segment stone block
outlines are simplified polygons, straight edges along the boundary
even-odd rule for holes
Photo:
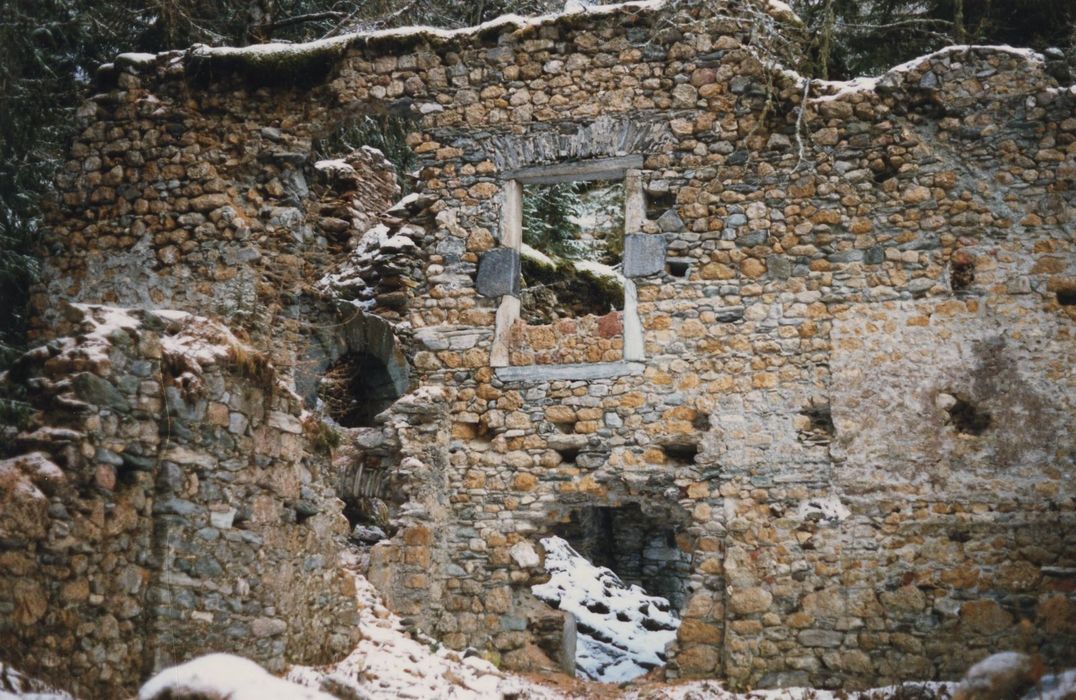
[[[631,278],[648,276],[662,272],[665,264],[666,242],[664,235],[646,234],[625,234],[623,270],[625,276]]]
[[[488,297],[498,297],[506,295],[518,296],[520,288],[520,257],[517,250],[501,247],[489,251],[482,256],[479,266],[476,284],[477,291],[480,295]]]

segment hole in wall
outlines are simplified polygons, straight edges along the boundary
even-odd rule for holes
[[[400,395],[385,363],[376,356],[360,351],[346,354],[325,372],[318,385],[318,395],[329,415],[343,428],[373,427],[375,416],[396,401]]]
[[[888,158],[879,159],[872,163],[870,167],[874,172],[873,178],[876,183],[882,183],[898,174],[898,167]]]
[[[973,283],[975,278],[975,262],[974,257],[964,251],[956,251],[953,255],[950,261],[950,283],[951,289],[955,292],[961,292],[969,289]]]
[[[952,426],[961,434],[976,436],[983,434],[991,425],[991,417],[990,413],[976,407],[969,401],[961,397],[956,397],[955,401],[947,410]]]
[[[681,278],[687,277],[690,267],[690,262],[685,260],[679,260],[671,259],[667,261],[666,268],[667,273],[672,277]]]
[[[699,451],[699,445],[696,443],[665,444],[662,448],[668,462],[679,465],[689,465],[694,464],[697,455]]]
[[[1063,306],[1071,306],[1076,305],[1076,287],[1071,287],[1069,288],[1063,288],[1056,291],[1056,298],[1058,303]]]
[[[800,411],[800,416],[796,423],[799,439],[803,442],[816,445],[825,445],[831,443],[835,430],[830,405],[826,403],[812,401]]]
[[[666,190],[661,193],[648,188],[646,200],[646,215],[648,219],[656,221],[661,215],[676,205],[676,195],[670,191]]]
[[[581,448],[568,447],[564,448],[555,449],[565,463],[575,463],[581,451]]]
[[[532,587],[537,597],[577,617],[576,667],[583,676],[608,682],[627,681],[665,663],[665,645],[674,639],[679,625],[678,613],[688,598],[693,544],[685,531],[687,514],[670,507],[645,509],[638,503],[631,502],[618,506],[586,506],[570,511],[566,520],[551,527],[553,536],[542,540],[551,581]]]

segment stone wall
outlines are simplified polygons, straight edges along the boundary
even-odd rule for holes
[[[952,675],[991,650],[1014,647],[1043,653],[1048,664],[1072,664],[1076,640],[1072,414],[1076,269],[1071,231],[1076,213],[1076,92],[1056,84],[1037,55],[1003,48],[949,48],[867,81],[809,83],[764,63],[746,17],[763,17],[751,3],[644,3],[531,22],[507,20],[468,32],[357,36],[272,54],[213,49],[116,63],[114,84],[88,104],[53,223],[54,252],[39,306],[43,325],[57,324],[46,300],[57,298],[183,308],[223,316],[281,359],[305,355],[299,330],[313,301],[345,292],[396,325],[418,390],[385,416],[385,439],[399,440],[399,487],[408,499],[396,511],[397,534],[373,550],[370,573],[392,604],[452,647],[478,646],[517,666],[529,664],[530,586],[543,574],[523,552],[577,508],[657,501],[691,514],[680,543],[692,561],[672,675],[719,676],[738,687],[789,683],[854,687]],[[474,278],[482,255],[512,244],[506,213],[519,169],[637,155],[645,205],[638,231],[663,243],[667,266],[634,279],[641,355],[560,365],[495,366],[495,341],[517,300],[478,295]],[[328,244],[302,248],[315,207],[288,179],[315,166],[309,143],[358,110],[408,110],[417,120],[408,141],[419,159],[418,195],[391,212],[347,260]],[[214,276],[223,268],[236,277],[258,273],[256,316],[213,306],[228,288]],[[260,247],[259,259],[217,265],[217,250],[243,251],[239,213]],[[110,262],[140,256],[163,267],[122,286]],[[374,219],[332,217],[340,240],[355,243]],[[340,282],[372,275],[390,258],[406,273],[381,274],[388,288]],[[304,289],[330,271],[329,292]],[[296,334],[271,334],[270,317]]]
[[[15,441],[27,454],[0,463],[1,504],[0,639],[10,662],[89,697],[112,697],[134,691],[147,674],[210,649],[232,649],[279,671],[287,661],[319,663],[347,654],[357,641],[354,580],[340,570],[341,544],[348,531],[324,456],[307,442],[312,426],[300,421],[301,401],[282,385],[263,354],[237,341],[225,327],[184,313],[121,310],[111,307],[69,306],[66,318],[80,334],[50,342],[24,357],[10,372],[33,390],[34,421]]]

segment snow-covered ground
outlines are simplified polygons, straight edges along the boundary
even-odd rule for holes
[[[366,579],[360,576],[356,580],[361,607],[359,625],[363,639],[352,653],[341,662],[327,667],[294,667],[287,675],[288,680],[313,688],[318,688],[343,698],[402,698],[460,700],[479,700],[513,697],[523,700],[554,700],[567,696],[528,679],[499,671],[493,664],[476,655],[470,656],[412,638],[401,626],[399,618],[382,605],[378,593]]]
[[[640,586],[624,584],[616,574],[607,568],[594,565],[576,552],[565,540],[555,536],[540,540],[546,551],[545,566],[552,576],[548,582],[534,586],[531,591],[539,598],[576,617],[578,631],[576,661],[578,670],[588,678],[608,682],[624,682],[645,674],[648,670],[666,664],[665,646],[675,640],[680,621],[672,612],[668,599],[648,595]]]

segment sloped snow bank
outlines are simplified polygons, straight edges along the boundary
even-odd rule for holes
[[[645,674],[648,670],[666,664],[665,647],[675,639],[680,620],[675,616],[667,599],[648,595],[639,585],[626,586],[615,573],[604,567],[594,565],[579,554],[563,539],[555,536],[540,540],[546,551],[546,568],[551,574],[550,581],[532,587],[532,592],[540,599],[576,616],[578,633],[576,661],[577,667],[587,678],[608,682],[624,682]]]
[[[293,682],[320,689],[340,698],[389,699],[402,698],[458,700],[493,700],[509,697],[519,700],[558,700],[567,696],[527,679],[501,672],[491,663],[477,656],[469,656],[444,648],[438,648],[412,638],[403,628],[399,618],[382,605],[376,589],[363,577],[358,576],[356,583],[361,608],[359,624],[363,639],[353,652],[341,662],[327,667],[294,667],[286,677]]]
[[[725,690],[718,681],[694,681],[673,685],[655,686],[629,690],[622,696],[622,700],[901,700],[911,698],[918,700],[951,700],[954,683],[938,682],[915,682],[860,691],[827,690],[799,687],[750,691],[741,693]]]

